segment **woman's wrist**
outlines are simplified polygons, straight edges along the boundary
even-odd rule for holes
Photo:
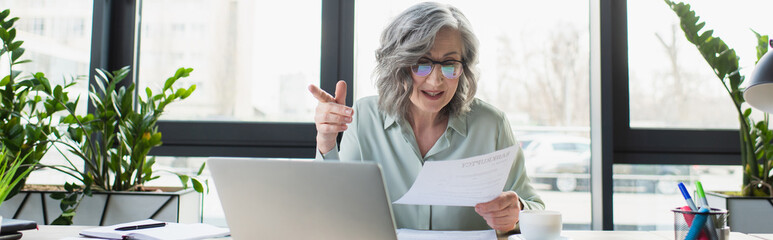
[[[319,135],[317,137],[317,147],[321,154],[326,154],[335,148],[336,144],[336,138],[335,136],[331,138],[327,137],[323,137]]]

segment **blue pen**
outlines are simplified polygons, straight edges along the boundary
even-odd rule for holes
[[[685,238],[685,240],[692,240],[697,239],[701,230],[706,223],[709,211],[709,209],[705,208],[702,208],[696,212],[702,213],[706,213],[704,214],[696,214]]]
[[[691,211],[697,211],[698,209],[694,203],[691,197],[684,184],[685,183],[680,182],[678,185],[678,186],[686,201],[687,202],[687,206],[690,207]]]

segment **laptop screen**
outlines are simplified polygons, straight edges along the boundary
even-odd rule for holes
[[[316,239],[396,239],[390,203],[379,165],[372,163],[350,163],[270,159],[218,158],[209,158],[208,163],[232,236],[236,239],[282,239],[297,238],[300,234],[312,236]]]

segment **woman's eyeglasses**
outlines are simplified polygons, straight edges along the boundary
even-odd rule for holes
[[[464,62],[457,60],[448,60],[440,62],[425,58],[421,58],[415,65],[411,66],[412,72],[418,76],[423,77],[428,76],[433,70],[434,65],[436,64],[440,65],[440,69],[444,77],[448,79],[456,79],[462,74],[463,70]]]

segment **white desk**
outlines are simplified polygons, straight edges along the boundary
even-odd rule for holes
[[[561,236],[567,237],[573,240],[619,240],[623,239],[628,240],[674,240],[674,231],[564,231]],[[730,236],[730,240],[750,240],[773,239],[773,238],[764,238],[736,232],[732,232]]]
[[[760,240],[761,238],[756,237],[748,235],[743,233],[737,232],[731,232],[730,235],[730,239],[733,240]],[[655,238],[658,239],[666,239],[673,240],[675,236],[673,231],[651,231],[652,234],[660,236],[660,238]]]
[[[773,234],[749,234],[749,235],[757,237],[763,239],[773,239]]]
[[[674,236],[672,231],[565,231],[561,234],[574,240],[618,240],[622,239],[629,240],[673,240]],[[23,231],[23,240],[56,240],[69,237],[77,237],[79,232],[84,229],[93,228],[93,226],[59,226],[41,225],[38,230]],[[752,240],[769,239],[773,240],[773,234],[754,234],[748,235],[741,233],[733,232],[730,239],[735,240]],[[500,237],[499,240],[506,240],[506,237]],[[221,239],[231,239],[229,238],[218,238]]]
[[[658,240],[673,239],[673,235],[671,238],[663,238],[663,236],[656,234],[652,232],[644,231],[563,231],[561,235],[564,237],[568,237],[572,240],[623,240],[621,239],[630,240]],[[512,239],[520,240],[520,238],[514,237],[509,238]]]

